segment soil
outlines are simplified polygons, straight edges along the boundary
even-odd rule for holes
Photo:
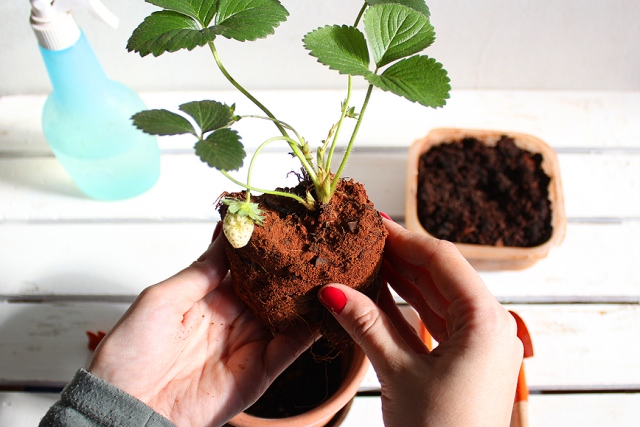
[[[321,340],[313,345],[310,350],[305,352],[276,379],[258,401],[244,412],[259,417],[281,419],[301,414],[309,411],[323,403],[337,391],[346,374],[348,367],[350,353],[335,354],[325,341]],[[326,357],[331,354],[335,357]]]
[[[493,148],[474,138],[470,138],[434,146],[420,157],[418,173],[418,216],[423,228],[436,237],[454,242],[500,246],[529,247],[540,245],[549,239],[552,233],[551,208],[548,191],[550,179],[541,168],[542,156],[517,148],[512,138],[503,136]]]
[[[320,285],[335,282],[345,284],[366,294],[375,301],[382,283],[380,271],[387,232],[378,213],[370,202],[362,185],[352,180],[341,180],[330,202],[311,212],[291,198],[268,195],[252,196],[252,202],[258,203],[265,217],[262,226],[256,226],[250,241],[244,248],[234,249],[227,241],[225,248],[229,260],[234,292],[268,328],[276,331],[298,322],[306,322],[312,330],[319,330],[335,348],[345,348],[353,341],[316,297]],[[313,186],[304,180],[296,188],[278,190],[293,192],[303,197]],[[226,213],[226,206],[221,204],[219,208],[222,218]],[[228,196],[244,199],[244,193],[236,193]]]

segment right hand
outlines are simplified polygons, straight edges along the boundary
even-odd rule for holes
[[[416,309],[426,327],[439,344],[431,353],[399,311],[388,288],[384,287],[377,306],[366,296],[344,285],[332,284],[324,286],[320,292],[320,299],[368,356],[378,376],[381,385],[384,426],[509,426],[519,369],[523,356],[523,345],[517,337],[515,321],[490,293],[478,275],[451,243],[413,233],[390,221],[384,220],[389,232],[385,254],[384,277],[402,298]]]

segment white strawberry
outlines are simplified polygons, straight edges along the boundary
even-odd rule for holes
[[[254,224],[261,225],[264,217],[260,215],[261,211],[256,203],[250,203],[248,197],[246,201],[236,199],[226,198],[221,201],[229,207],[223,221],[223,230],[226,237],[230,244],[236,249],[244,247],[249,241],[252,235],[254,228]]]
[[[254,228],[254,222],[247,216],[242,216],[235,214],[227,213],[223,221],[223,231],[230,244],[236,249],[244,247],[249,241],[252,235]]]

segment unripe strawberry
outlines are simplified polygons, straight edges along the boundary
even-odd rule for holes
[[[243,216],[235,214],[227,213],[223,221],[223,231],[230,244],[236,249],[244,247],[249,241],[252,235],[254,228],[254,222],[247,216]]]

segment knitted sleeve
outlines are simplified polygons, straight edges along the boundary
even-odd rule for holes
[[[113,426],[176,427],[170,421],[155,412],[152,408],[130,395],[84,370],[80,369],[69,384],[63,390],[59,400],[48,411],[40,423],[40,427],[92,427]]]

